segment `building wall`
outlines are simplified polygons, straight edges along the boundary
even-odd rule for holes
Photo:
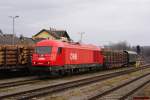
[[[36,36],[33,37],[34,39],[39,38],[47,38],[53,40],[55,40],[55,37],[54,37],[48,33],[44,31],[42,32]]]

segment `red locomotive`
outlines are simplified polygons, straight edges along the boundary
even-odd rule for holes
[[[110,50],[102,49],[96,46],[92,45],[87,45],[83,44],[75,43],[62,42],[54,40],[45,40],[38,42],[35,47],[35,52],[32,57],[32,69],[33,71],[44,72],[57,72],[62,73],[70,72],[78,72],[82,70],[101,69],[108,69],[116,67],[120,67],[129,66],[130,64],[134,65],[136,63],[137,53],[129,51],[124,51],[122,50],[118,51],[114,50]]]
[[[77,71],[83,69],[91,69],[95,67],[97,67],[102,68],[103,64],[104,57],[101,52],[101,49],[96,46],[92,45],[88,45],[76,43],[72,43],[62,42],[54,40],[44,40],[42,41],[37,43],[35,49],[35,53],[33,54],[32,61],[32,69],[38,71],[61,71],[59,72],[66,71]]]

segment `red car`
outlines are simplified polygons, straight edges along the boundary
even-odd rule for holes
[[[103,64],[104,57],[101,53],[101,49],[99,47],[92,45],[87,45],[83,44],[75,43],[62,42],[54,40],[45,40],[38,42],[35,47],[35,53],[33,53],[32,60],[32,69],[35,71],[58,71],[67,70],[71,70],[78,69],[76,70],[84,69],[88,69],[96,67],[102,68]]]

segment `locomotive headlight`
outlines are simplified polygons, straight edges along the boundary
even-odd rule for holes
[[[50,64],[49,60],[48,63],[49,64]]]
[[[35,64],[36,64],[36,62],[32,62]]]

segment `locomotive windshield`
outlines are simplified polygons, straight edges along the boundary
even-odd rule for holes
[[[38,54],[46,54],[51,52],[52,48],[53,47],[47,46],[39,46],[35,48],[35,52]]]

